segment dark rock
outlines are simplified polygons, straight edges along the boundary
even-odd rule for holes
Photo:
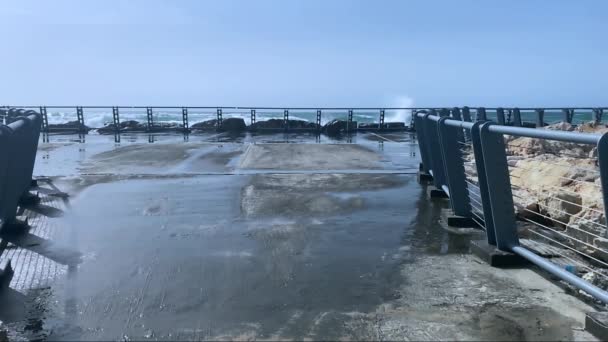
[[[390,129],[404,129],[406,128],[405,123],[401,122],[388,122],[384,124],[383,128]],[[367,129],[379,129],[379,123],[360,123],[358,127],[360,128]]]
[[[100,134],[111,134],[115,132],[116,132],[116,130],[114,124],[109,124],[105,126],[96,130]]]
[[[262,129],[260,130],[269,129],[279,130],[285,128],[284,124],[284,120],[280,119],[270,119],[268,120],[255,122],[249,127],[253,130]],[[311,122],[303,120],[289,120],[288,125],[289,129],[308,129],[315,130],[318,128],[316,123]]]
[[[318,128],[316,123],[311,122],[303,120],[289,120],[288,125],[290,130],[291,129],[316,129]]]
[[[280,119],[270,119],[268,120],[255,122],[249,127],[254,130],[257,129],[283,129],[284,127],[284,120]]]
[[[159,122],[157,123],[153,123],[151,130],[156,131],[176,130],[182,128],[180,124],[175,123]]]
[[[135,131],[146,130],[147,126],[148,125],[146,125],[134,120],[130,120],[121,122],[120,121],[120,125],[121,131]]]
[[[247,127],[243,118],[226,118],[225,120],[224,118],[220,127],[220,131],[231,132],[240,132],[245,131]]]
[[[378,123],[362,123],[357,127],[361,128],[366,129],[378,129],[379,125]]]
[[[84,131],[88,132],[91,128],[85,125],[81,125],[78,121],[70,121],[70,122],[58,124],[49,124],[48,127],[49,131]]]
[[[119,130],[122,132],[126,132],[147,131],[147,125],[146,125],[134,120],[121,121],[119,125]],[[98,134],[111,134],[117,131],[114,124],[109,124],[97,130]]]
[[[324,133],[330,136],[337,136],[347,131],[347,127],[348,128],[353,131],[357,129],[357,122],[354,121],[350,123],[350,127],[348,121],[334,119],[323,126]]]
[[[212,130],[217,129],[217,120],[215,119],[211,119],[213,120],[209,120],[201,122],[196,123],[190,126],[191,131],[192,130]]]
[[[404,122],[387,122],[389,123],[385,123],[385,128],[392,129],[405,129],[405,127],[406,127]]]

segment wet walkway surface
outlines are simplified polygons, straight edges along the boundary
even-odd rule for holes
[[[9,295],[0,299],[0,318],[16,339],[83,340],[319,339],[388,340],[434,340],[438,339],[501,340],[592,339],[582,329],[584,312],[593,310],[531,270],[495,270],[468,254],[470,236],[450,235],[437,224],[444,202],[429,203],[414,174],[418,167],[417,146],[409,133],[385,135],[360,134],[351,139],[331,140],[305,135],[227,136],[223,135],[179,136],[124,136],[115,144],[114,137],[90,136],[83,142],[74,137],[51,136],[51,143],[41,144],[35,174],[50,176],[53,184],[70,195],[69,203],[45,196],[45,205],[65,211],[64,216],[30,213],[35,220],[31,234],[53,242],[42,251],[12,246],[1,259],[12,257],[16,271]]]

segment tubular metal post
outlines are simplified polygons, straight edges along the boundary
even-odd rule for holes
[[[120,129],[120,123],[119,112],[119,108],[117,107],[112,107],[113,117],[113,122],[115,130],[116,131],[118,132]]]
[[[608,218],[608,132],[602,135],[597,144],[598,154],[598,161],[600,172],[600,181],[601,183],[605,217]],[[606,238],[608,237],[608,233],[604,233]]]
[[[316,121],[317,126],[317,130],[320,130],[321,128],[321,120],[322,112],[321,110],[317,110]]]
[[[40,109],[40,113],[42,116],[42,130],[46,133],[50,132],[49,131],[48,122],[47,108],[45,106],[41,106]]]
[[[477,112],[476,121],[487,121],[487,113],[485,108],[483,107],[481,107],[477,109]]]
[[[84,119],[83,108],[80,106],[78,106],[77,108],[76,106],[78,125],[79,123],[79,131],[82,132],[84,131],[85,123],[84,124]]]
[[[348,110],[347,128],[347,132],[350,132],[351,124],[352,126],[353,114],[353,110],[351,109],[352,110]]]
[[[570,113],[568,109],[562,109],[563,122],[571,123],[570,122]]]
[[[545,126],[544,119],[544,109],[542,109],[538,108],[540,109],[535,109],[536,117],[536,127],[541,127],[541,128]]]
[[[152,108],[148,107],[146,108],[147,122],[147,130],[150,131],[152,130],[153,126],[153,112]]]
[[[188,108],[184,107],[182,107],[182,121],[183,129],[186,133],[187,132],[189,131],[188,112]]]
[[[222,125],[223,119],[222,109],[220,108],[218,108],[217,111],[217,128],[220,129]]]
[[[443,190],[443,185],[447,185],[445,177],[445,168],[440,145],[438,128],[437,123],[438,117],[430,114],[427,118],[425,125],[425,134],[428,144],[428,148],[431,165],[430,166],[430,173],[433,177],[435,187],[438,189]]]
[[[468,122],[472,122],[470,110],[470,108],[466,106],[464,108],[463,106],[462,113],[463,121]],[[465,133],[466,141],[471,141],[471,131],[467,129],[465,129]]]
[[[420,151],[421,158],[422,162],[422,169],[425,173],[429,173],[431,166],[428,143],[426,137],[426,124],[428,119],[429,113],[423,115],[415,114],[415,120],[416,134]]]
[[[480,126],[486,122],[478,121],[473,126],[471,129],[471,136],[477,173],[480,195],[482,202],[482,207],[487,240],[488,244],[496,246],[496,240],[493,219],[488,188],[489,188],[486,176],[484,156],[482,150],[482,146],[480,132]]]
[[[284,110],[284,127],[285,131],[288,131],[289,129],[289,112],[286,108],[286,110]]]
[[[472,122],[471,117],[470,108],[466,106],[464,108],[463,106],[462,113],[463,121],[468,122]]]
[[[594,122],[597,124],[601,123],[603,114],[603,109],[599,108],[595,108],[597,109],[593,109],[594,118]]]
[[[569,118],[570,122],[568,123],[572,123],[575,116],[575,109],[570,109],[570,116]]]
[[[454,107],[451,112],[452,116],[455,120],[462,120],[462,117],[460,109],[458,107]]]
[[[252,108],[250,116],[251,120],[251,125],[253,125],[256,121],[256,111],[257,110],[253,109]]]
[[[520,109],[518,108],[513,108],[513,120],[514,126],[519,127],[521,127],[522,126],[521,113]]]
[[[499,107],[499,108],[496,109],[497,119],[497,123],[501,125],[505,125],[506,121],[505,120],[505,113],[504,108]]]
[[[452,209],[455,215],[465,217],[471,217],[471,209],[469,196],[465,179],[465,172],[461,149],[461,145],[464,141],[462,132],[462,128],[452,127],[447,126],[444,121],[449,119],[444,117],[438,121],[438,128],[441,150],[444,162],[446,176],[449,196]]]
[[[480,131],[482,147],[482,151],[485,163],[486,179],[488,185],[490,204],[491,207],[497,248],[503,251],[511,252],[511,248],[519,245],[519,241],[517,233],[513,199],[509,172],[503,135],[498,133],[493,133],[488,129],[493,123],[486,123],[481,126]]]
[[[377,127],[381,130],[384,129],[385,119],[385,110],[383,109],[381,109],[379,115],[379,126]]]

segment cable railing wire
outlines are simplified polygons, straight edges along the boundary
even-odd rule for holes
[[[580,268],[602,273],[598,269],[608,266],[603,256],[608,253],[596,239],[601,238],[606,230],[606,225],[596,221],[606,219],[605,199],[601,195],[608,181],[608,159],[608,140],[599,135],[572,131],[545,130],[521,127],[519,123],[525,121],[521,112],[511,111],[504,122],[515,126],[502,125],[485,121],[473,123],[463,122],[459,114],[454,118],[445,117],[445,113],[431,110],[416,114],[416,130],[423,162],[421,172],[428,173],[434,188],[445,191],[455,215],[465,215],[478,226],[486,228],[487,244],[503,251],[510,251],[593,296],[604,303],[608,303],[608,292],[543,259],[526,248],[525,240],[520,244],[519,235],[527,230],[544,241],[559,246],[556,252],[565,260],[576,261],[567,254],[574,251],[576,258],[582,257],[576,264],[594,261],[595,265],[587,264]],[[490,118],[493,114],[495,120],[503,122],[501,117],[487,109],[467,111],[479,119]],[[539,166],[562,168],[567,171],[540,173],[541,181],[535,181],[534,176],[540,171],[534,167]],[[539,146],[518,146],[517,138],[529,138],[540,141]],[[576,195],[576,203],[567,196],[558,196],[559,192]],[[587,195],[600,204],[589,204]],[[537,125],[543,117],[540,110],[537,117]],[[594,111],[597,123],[602,113]],[[565,213],[564,206],[576,208]],[[578,192],[582,187],[586,189],[584,194]],[[526,164],[527,159],[538,164]],[[528,205],[537,203],[534,210]],[[544,140],[551,140],[551,144],[545,144]],[[458,205],[465,200],[466,206]]]

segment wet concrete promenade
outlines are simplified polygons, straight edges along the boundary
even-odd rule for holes
[[[437,224],[440,211],[447,203],[427,201],[424,188],[417,183],[418,149],[411,133],[361,134],[338,141],[312,135],[289,134],[228,136],[222,134],[190,135],[187,140],[181,135],[123,135],[119,144],[112,137],[88,135],[83,143],[75,136],[50,136],[50,143],[41,143],[34,175],[50,177],[54,186],[70,195],[68,202],[48,195],[43,198],[47,210],[29,212],[34,228],[30,234],[43,238],[43,252],[36,253],[36,244],[10,245],[0,259],[12,258],[16,271],[9,294],[0,299],[0,317],[14,339],[67,340],[277,340],[440,340],[594,340],[583,329],[584,313],[593,309],[529,269],[494,269],[469,254],[469,236],[450,235]]]

